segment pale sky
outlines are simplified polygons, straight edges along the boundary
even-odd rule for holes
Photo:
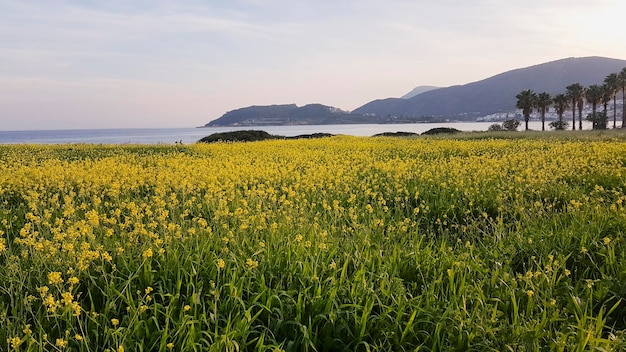
[[[51,0],[0,0],[0,130],[91,128],[192,127],[203,125],[230,110],[253,105],[322,103],[346,110],[352,110],[374,99],[402,96],[418,85],[450,86],[476,81],[510,70],[568,57],[597,56],[626,59],[623,17],[626,12],[626,1],[618,0],[217,0],[93,0],[73,1]]]

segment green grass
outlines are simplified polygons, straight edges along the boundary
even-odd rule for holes
[[[626,215],[626,144],[620,131],[577,133],[466,133],[448,137],[390,138],[334,137],[320,140],[276,141],[183,146],[0,146],[0,350],[39,351],[238,351],[515,351],[538,350],[571,351],[602,350],[617,351],[626,349]]]

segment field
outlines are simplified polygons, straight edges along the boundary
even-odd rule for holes
[[[465,351],[591,350],[614,351],[626,349],[626,140],[603,136],[576,137],[573,133],[562,138],[491,138],[493,134],[470,138],[361,138],[340,136],[326,139],[177,146],[0,146],[0,351]]]

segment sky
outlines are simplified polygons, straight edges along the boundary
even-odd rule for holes
[[[0,130],[193,127],[201,126],[231,110],[254,105],[321,103],[350,111],[374,99],[402,96],[419,85],[449,86],[470,83],[507,71],[568,57],[601,56],[626,60],[626,48],[622,26],[626,3],[622,0],[218,0],[90,0],[72,1],[50,0],[0,0]]]

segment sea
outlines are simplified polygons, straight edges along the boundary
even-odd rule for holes
[[[187,144],[195,143],[202,138],[215,133],[242,130],[263,130],[273,135],[290,136],[318,133],[326,133],[356,136],[369,136],[386,132],[405,132],[422,133],[430,129],[438,127],[446,127],[455,128],[462,131],[486,131],[493,122],[452,122],[448,123],[383,124],[316,125],[279,126],[239,127],[168,128],[141,128],[119,129],[88,129],[44,130],[0,131],[0,144],[174,144],[178,143]],[[529,121],[529,129],[536,130],[541,130],[541,121]],[[591,129],[591,124],[584,120],[583,125],[584,129]],[[519,129],[523,130],[523,123]]]

